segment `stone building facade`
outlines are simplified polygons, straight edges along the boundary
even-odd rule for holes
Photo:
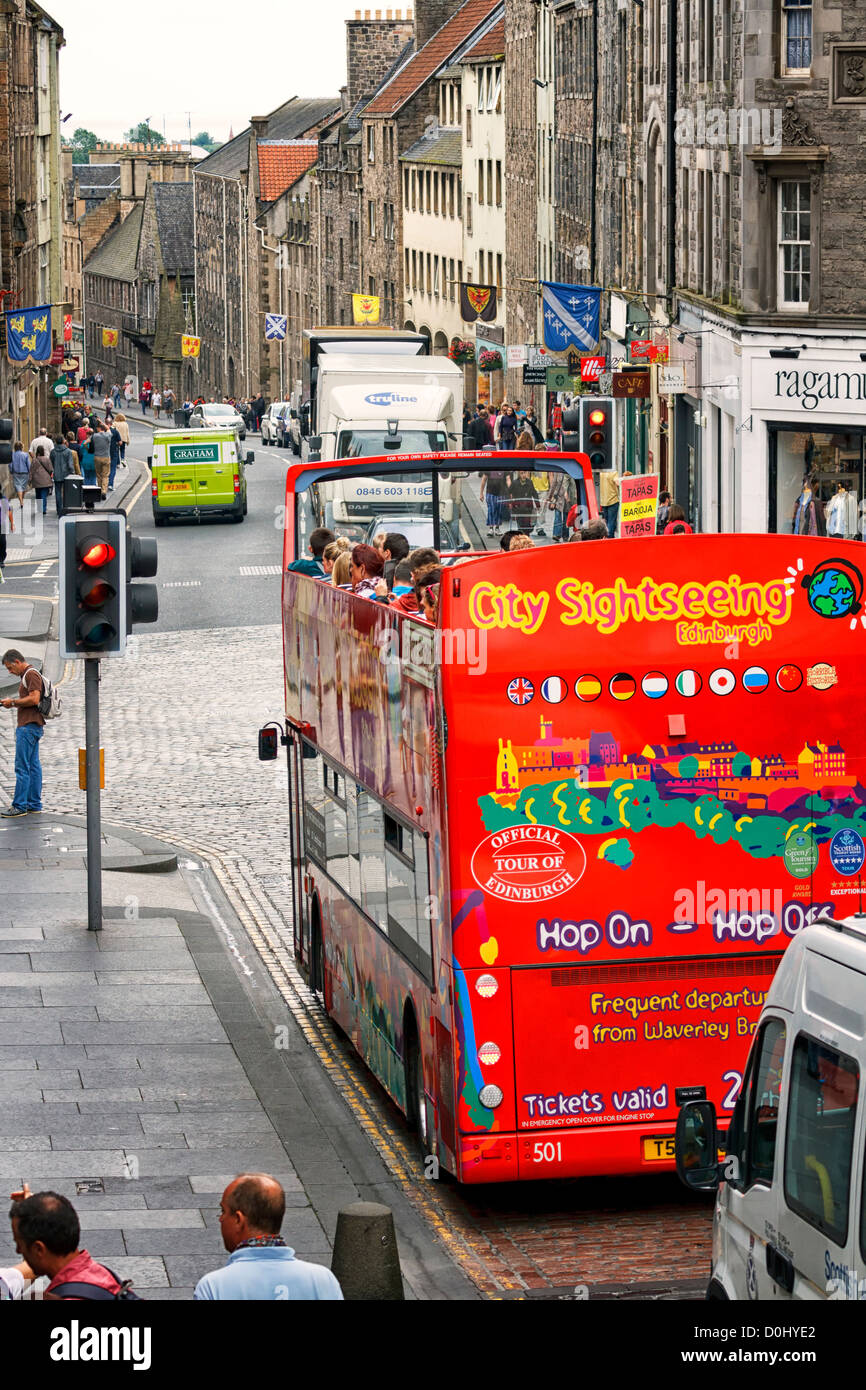
[[[111,230],[85,264],[83,278],[85,313],[85,360],[83,367],[89,375],[101,372],[108,386],[116,382],[122,386],[129,377],[137,387],[146,372],[142,368],[139,335],[138,247],[144,203],[137,204],[128,217]],[[103,343],[103,329],[117,330],[117,342],[112,347]]]
[[[179,401],[196,398],[197,366],[195,359],[183,358],[181,351],[181,335],[193,331],[195,319],[194,288],[194,240],[193,187],[191,181],[177,183],[149,182],[145,193],[136,262],[139,315],[136,340],[140,350],[140,370],[160,389],[170,386]]]
[[[54,341],[62,341],[63,259],[62,205],[56,194],[60,179],[58,56],[64,41],[62,28],[33,0],[4,0],[0,7],[0,287],[3,309],[53,304]],[[6,361],[5,320],[0,343],[0,413],[13,418],[17,437],[31,436],[41,424],[59,428],[59,405],[48,388],[55,374],[49,368],[21,368]]]
[[[508,94],[505,110],[506,257],[508,296],[506,323],[506,343],[519,344],[538,342],[539,304],[537,257],[538,225],[537,214],[538,192],[536,94],[538,35],[538,6],[534,0],[507,0],[505,11],[505,88]],[[506,390],[509,398],[528,399],[520,367],[506,372]]]

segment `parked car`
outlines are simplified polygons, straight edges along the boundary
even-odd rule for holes
[[[196,405],[190,415],[189,427],[198,429],[205,428],[237,429],[241,440],[246,439],[246,424],[242,415],[235,406],[229,403],[207,402]]]
[[[290,448],[296,455],[300,453],[300,437],[297,420],[293,415],[293,408],[291,403],[284,403],[277,418],[278,447]]]
[[[278,401],[271,404],[267,409],[261,421],[261,437],[263,445],[277,444],[279,447],[279,437],[278,420],[280,413],[289,403],[285,401]]]
[[[434,542],[433,518],[429,515],[392,515],[376,517],[368,527],[365,539],[366,544],[372,544],[375,536],[381,533],[398,533],[406,537],[411,550],[423,547],[432,547]],[[452,551],[460,548],[451,527],[445,521],[440,521],[440,551]]]

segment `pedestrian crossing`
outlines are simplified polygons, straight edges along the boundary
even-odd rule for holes
[[[169,581],[165,582],[160,586],[163,588],[190,587],[201,587],[201,580],[183,580],[181,581]]]
[[[246,577],[253,577],[276,576],[281,574],[281,565],[262,565],[260,566],[243,566],[239,568],[239,575]]]

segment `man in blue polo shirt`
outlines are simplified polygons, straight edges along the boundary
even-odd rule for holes
[[[343,1295],[336,1277],[325,1267],[296,1259],[294,1252],[279,1235],[285,1212],[285,1195],[278,1181],[267,1174],[241,1174],[224,1191],[220,1206],[220,1225],[223,1242],[230,1255],[226,1266],[203,1277],[195,1287],[194,1298],[198,1300],[266,1300],[283,1301],[342,1300]]]
[[[328,544],[335,539],[334,533],[327,528],[315,528],[311,533],[309,543],[309,549],[312,555],[300,558],[288,566],[289,571],[298,572],[316,578],[322,578],[326,574],[322,560],[323,552]]]

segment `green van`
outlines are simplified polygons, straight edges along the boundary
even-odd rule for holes
[[[254,462],[254,452],[243,453],[236,431],[232,429],[187,430],[177,428],[154,431],[153,452],[148,461],[152,472],[152,505],[155,526],[163,526],[170,517],[201,517],[210,513],[228,516],[241,523],[247,512],[247,486],[245,468]]]

